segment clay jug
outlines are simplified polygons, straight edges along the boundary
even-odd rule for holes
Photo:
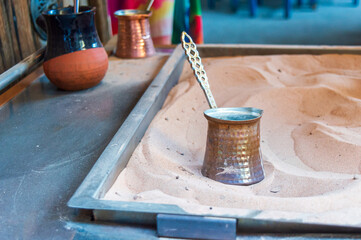
[[[80,7],[78,14],[73,12],[73,7],[69,7],[60,9],[50,10],[42,14],[46,24],[47,38],[47,44],[43,66],[45,74],[51,82],[59,88],[65,90],[80,90],[89,88],[98,84],[105,76],[108,66],[108,56],[99,39],[95,26],[94,18],[95,8],[87,7]]]

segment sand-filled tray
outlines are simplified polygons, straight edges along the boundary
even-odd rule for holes
[[[184,59],[182,50],[179,46],[147,91],[154,91],[161,86],[167,86],[151,94],[146,92],[134,110],[132,119],[137,122],[125,122],[76,193],[68,204],[72,207],[92,209],[98,219],[124,220],[131,222],[154,223],[158,213],[235,218],[239,220],[272,221],[300,224],[317,224],[361,228],[361,56],[356,48],[319,48],[225,47],[223,52],[219,48],[203,46],[199,49],[218,107],[255,107],[265,110],[261,122],[261,146],[266,177],[262,182],[249,186],[226,185],[204,177],[200,172],[204,156],[207,130],[207,121],[202,114],[209,106],[188,64],[183,66]],[[172,88],[180,74],[179,82]],[[139,141],[145,131],[144,137]]]

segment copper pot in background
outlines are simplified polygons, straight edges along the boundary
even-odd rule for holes
[[[118,20],[118,38],[115,56],[122,58],[142,58],[151,56],[155,54],[155,50],[150,31],[149,17],[151,16],[151,11],[139,10],[120,10],[113,13]]]

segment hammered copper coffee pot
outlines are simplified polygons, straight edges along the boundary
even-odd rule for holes
[[[201,172],[205,176],[217,181],[228,184],[243,185],[249,185],[259,182],[264,179],[264,174],[260,144],[260,120],[263,113],[262,109],[241,107],[239,108],[218,108],[211,92],[206,74],[202,64],[197,49],[190,36],[183,32],[182,35],[182,44],[196,77],[202,88],[206,96],[211,109],[205,111],[204,115],[208,121],[208,128],[206,150],[203,164]],[[187,37],[189,41],[185,41]]]
[[[147,10],[120,10],[113,13],[118,20],[118,37],[115,56],[122,58],[142,58],[151,56],[155,54],[155,50],[151,36],[150,31],[149,17],[151,16],[151,11]]]
[[[229,184],[246,185],[257,183],[264,179],[264,175],[260,145],[260,121],[263,111],[256,108],[217,108],[204,111],[204,115],[208,121],[207,145],[202,170],[203,175],[217,181]]]

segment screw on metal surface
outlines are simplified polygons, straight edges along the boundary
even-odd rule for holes
[[[189,61],[194,72],[195,76],[197,80],[200,84],[206,96],[210,108],[217,108],[217,106],[214,98],[210,89],[210,87],[206,73],[203,66],[201,62],[201,59],[198,52],[196,48],[196,44],[194,43],[192,39],[187,33],[183,31],[181,36],[182,46],[185,51],[185,52],[188,57],[188,61]],[[186,40],[187,37],[189,41]]]

